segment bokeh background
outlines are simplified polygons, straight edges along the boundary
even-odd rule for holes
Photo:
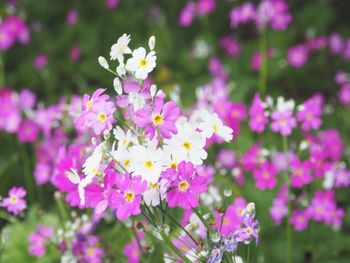
[[[282,95],[300,102],[319,91],[325,96],[328,113],[332,116],[324,119],[324,126],[340,129],[345,145],[349,146],[350,119],[348,109],[340,104],[337,96],[339,88],[334,79],[338,71],[350,72],[350,1],[340,0],[299,0],[287,1],[292,20],[287,29],[282,31],[267,29],[263,37],[254,23],[248,23],[235,28],[230,27],[230,10],[246,1],[236,1],[217,0],[215,9],[207,15],[196,15],[189,26],[180,26],[179,21],[180,12],[189,1],[183,0],[121,0],[117,1],[91,0],[30,0],[4,1],[0,2],[0,15],[3,19],[12,13],[22,18],[30,29],[30,40],[25,44],[15,43],[9,48],[1,51],[0,86],[19,90],[28,88],[37,94],[37,98],[44,106],[56,103],[63,97],[68,99],[73,95],[89,93],[100,87],[112,88],[111,76],[98,65],[96,57],[108,54],[111,45],[124,33],[130,34],[133,42],[146,47],[149,36],[156,35],[157,69],[152,75],[156,84],[168,93],[178,86],[183,105],[190,107],[195,100],[196,87],[203,85],[212,79],[207,67],[211,58],[218,57],[225,66],[229,76],[232,100],[249,104],[258,88],[259,70],[254,67],[254,54],[261,49],[261,38],[265,37],[265,43],[271,52],[267,61],[268,66],[266,86],[268,94],[275,97]],[[350,215],[348,210],[341,231],[332,231],[329,226],[312,225],[305,231],[294,235],[293,249],[295,262],[310,262],[310,251],[317,251],[317,262],[350,262]],[[270,218],[268,210],[277,191],[259,191],[254,186],[254,182],[249,180],[245,186],[237,189],[246,199],[256,202],[258,217],[261,221],[261,241],[253,256],[257,262],[282,262],[285,256],[284,237],[284,228],[275,226]],[[4,195],[12,184],[24,184],[24,173],[32,173],[35,163],[34,148],[28,144],[23,147],[17,140],[15,136],[0,132],[0,194]],[[41,187],[29,203],[34,206],[28,217],[28,226],[23,228],[17,225],[18,237],[9,245],[14,247],[3,252],[12,253],[15,262],[27,262],[34,259],[25,257],[26,245],[21,240],[26,240],[25,234],[37,221],[38,207],[49,211],[53,209],[51,201],[47,201],[54,191],[52,186],[46,185]],[[293,47],[317,38],[321,39],[320,46],[308,54],[307,60],[301,67],[295,68],[288,59],[288,52]],[[259,139],[250,131],[247,124],[242,124],[240,138],[229,147],[241,153]],[[322,44],[322,36],[327,40],[333,33],[337,33],[344,39],[349,53],[333,54],[327,43]],[[342,207],[349,208],[350,193],[347,188],[337,191],[337,200]],[[227,36],[236,39],[236,48],[231,55],[222,46],[222,38]],[[264,140],[282,146],[277,136],[266,135]],[[119,252],[124,242],[122,238],[112,245]],[[48,220],[55,220],[53,213]]]

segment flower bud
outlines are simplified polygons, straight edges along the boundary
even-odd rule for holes
[[[150,88],[150,91],[151,97],[154,97],[157,91],[157,86],[154,84],[152,84]]]
[[[156,40],[154,36],[151,36],[149,39],[149,40],[148,44],[151,51],[154,50],[156,42]]]
[[[114,77],[113,84],[114,88],[118,95],[122,95],[123,92],[122,85],[118,77],[116,77],[115,79]]]
[[[106,69],[109,69],[109,66],[107,61],[103,56],[99,56],[98,59],[98,61],[100,65],[101,66]]]

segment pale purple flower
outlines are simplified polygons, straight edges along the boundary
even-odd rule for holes
[[[9,212],[15,215],[19,215],[26,207],[26,200],[23,198],[26,196],[26,192],[24,188],[22,187],[13,187],[9,190],[8,195],[8,197],[4,198],[0,205],[1,206],[6,208],[8,212]]]
[[[288,61],[290,65],[296,68],[300,68],[301,67],[307,62],[309,58],[308,49],[303,45],[298,45],[289,49],[288,54]]]
[[[279,133],[283,136],[289,136],[292,132],[292,131],[296,126],[296,120],[293,116],[293,112],[291,110],[285,109],[287,110],[277,110],[273,112],[272,111],[271,117],[272,121],[271,126],[271,130]]]

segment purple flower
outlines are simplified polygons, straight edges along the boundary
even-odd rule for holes
[[[291,175],[291,185],[296,188],[300,188],[305,185],[310,183],[313,179],[311,172],[312,164],[308,161],[301,162],[297,157],[290,161]]]
[[[128,174],[124,174],[126,175],[116,177],[116,185],[119,191],[112,193],[111,199],[112,201],[111,207],[116,209],[116,215],[119,220],[123,221],[133,215],[137,215],[141,213],[140,207],[141,201],[141,195],[146,191],[147,187],[147,182],[142,180],[141,176],[134,176],[132,177]]]
[[[236,38],[229,36],[225,36],[220,38],[219,43],[220,45],[229,56],[233,57],[237,57],[239,56],[241,51],[239,43],[236,39]]]
[[[178,170],[170,169],[169,168],[168,172],[171,177],[169,184],[169,191],[166,197],[169,207],[174,207],[179,206],[187,210],[193,208],[198,207],[199,203],[198,195],[205,192],[207,188],[206,184],[207,182],[206,178],[199,175],[195,169],[194,165],[190,162],[182,161],[178,166]]]
[[[21,142],[35,142],[37,139],[38,135],[40,131],[39,126],[32,120],[23,120],[17,133],[18,133],[18,137]]]
[[[105,0],[106,7],[109,9],[114,9],[119,5],[120,1],[121,0]]]
[[[256,16],[256,12],[255,7],[253,3],[248,2],[236,7],[230,11],[230,25],[232,28],[236,28],[239,24],[243,24],[252,21],[254,21]]]
[[[296,120],[293,116],[293,112],[291,110],[285,109],[287,110],[277,110],[273,112],[272,111],[271,117],[272,121],[271,126],[271,130],[275,132],[279,132],[282,136],[287,136],[291,134],[292,133],[292,129],[296,127]]]
[[[8,195],[8,197],[4,198],[0,205],[1,206],[6,208],[8,212],[13,213],[11,214],[17,215],[21,213],[26,207],[26,200],[22,198],[24,198],[26,194],[26,193],[25,189],[21,187],[13,187],[9,190]]]
[[[0,27],[0,50],[6,50],[10,47],[11,47],[15,40],[14,36],[13,36],[7,28],[2,25]]]
[[[21,109],[31,109],[35,106],[36,100],[36,95],[31,91],[27,89],[23,89],[19,94],[19,105]]]
[[[307,48],[303,45],[298,45],[289,49],[288,54],[288,61],[290,65],[296,68],[299,68],[303,66],[308,60],[308,56],[309,56]]]
[[[253,171],[253,175],[255,180],[256,186],[258,188],[262,190],[267,189],[272,189],[276,186],[277,182],[276,176],[278,171],[274,164],[273,164],[268,161],[266,161],[261,164],[261,167]]]
[[[210,252],[209,259],[208,257],[207,263],[217,263],[222,262],[223,252],[223,250],[222,249],[218,247],[214,247]]]
[[[350,84],[344,84],[346,85],[342,85],[338,93],[338,97],[341,104],[346,105],[350,105]]]
[[[291,223],[296,231],[301,231],[306,229],[308,225],[309,219],[309,215],[307,212],[307,211],[298,210],[294,210],[291,215]]]
[[[162,99],[156,99],[154,103],[152,111],[149,109],[144,108],[137,111],[135,115],[135,122],[137,126],[145,128],[145,133],[150,135],[150,139],[153,139],[155,135],[157,130],[159,131],[163,138],[171,138],[171,134],[177,134],[177,129],[175,123],[178,118],[180,114],[180,110],[179,109],[174,102],[171,101],[164,103]]]
[[[206,15],[214,11],[216,7],[216,0],[198,0],[197,7],[197,11],[199,15]]]
[[[71,61],[76,62],[79,60],[81,53],[81,51],[80,46],[73,46],[70,51],[70,55],[69,56],[71,60]]]
[[[136,238],[133,238],[132,242],[126,244],[123,250],[123,254],[127,257],[127,262],[130,263],[139,263],[140,261],[141,256],[141,252],[138,245]]]
[[[41,70],[46,66],[48,62],[48,58],[46,54],[41,54],[37,56],[34,60],[34,61],[33,65],[36,69]]]
[[[74,9],[70,9],[67,14],[66,19],[66,24],[71,26],[72,25],[76,24],[78,20],[78,14],[77,10]]]
[[[279,198],[274,199],[271,208],[269,209],[270,215],[276,224],[279,225],[284,217],[285,217],[288,211],[287,204],[286,200],[278,197]]]
[[[195,16],[196,7],[194,2],[190,1],[189,1],[181,11],[179,16],[179,20],[178,23],[183,27],[187,27],[191,25]]]
[[[312,129],[316,130],[320,128],[322,121],[320,118],[322,114],[322,104],[313,98],[311,98],[303,103],[299,110],[297,114],[297,120],[302,123],[301,127],[304,131],[308,131]]]
[[[254,216],[246,215],[243,220],[243,225],[241,229],[237,230],[233,233],[234,239],[238,242],[250,243],[254,238],[256,243],[256,245],[259,241],[259,237],[258,235],[260,227],[258,220],[254,220]]]
[[[33,256],[40,257],[44,256],[46,252],[46,245],[47,241],[53,234],[53,228],[51,227],[47,227],[43,225],[38,225],[38,228],[36,232],[31,233],[28,239],[30,243],[30,245],[28,249],[29,254]]]
[[[338,33],[333,33],[329,38],[329,47],[331,51],[332,54],[341,54],[341,53],[344,49],[345,45],[344,41]]]
[[[259,94],[255,94],[254,99],[251,106],[249,110],[249,114],[250,118],[249,123],[250,128],[255,132],[259,133],[263,132],[268,121],[262,102],[259,97]]]

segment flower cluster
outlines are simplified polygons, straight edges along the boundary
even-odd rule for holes
[[[0,51],[9,49],[16,41],[20,42],[22,44],[28,44],[30,40],[30,32],[28,27],[23,19],[17,16],[13,15],[12,15],[4,19],[0,25]]]

